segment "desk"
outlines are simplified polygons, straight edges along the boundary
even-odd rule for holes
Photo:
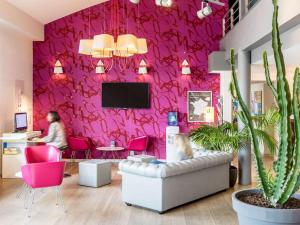
[[[107,159],[107,153],[110,152],[111,152],[113,159],[118,159],[118,155],[117,153],[125,150],[125,148],[123,147],[97,147],[96,150],[104,152],[103,153],[104,160],[105,159]]]
[[[14,135],[10,132],[9,135],[3,134],[3,137],[0,138],[1,143],[2,141],[1,148],[1,154],[0,152],[1,158],[0,162],[1,166],[1,172],[2,178],[16,178],[15,174],[21,170],[21,166],[25,164],[25,156],[24,152],[26,147],[36,145],[41,142],[41,140],[37,140],[33,141],[29,140],[23,136],[19,134]],[[7,149],[15,149],[12,154],[8,154]]]

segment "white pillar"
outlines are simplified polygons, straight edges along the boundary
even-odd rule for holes
[[[239,21],[244,17],[247,11],[248,1],[249,0],[239,0]]]
[[[223,100],[223,120],[231,123],[232,121],[232,97],[229,89],[231,81],[231,72],[225,71],[224,72],[220,72],[220,95],[222,96]]]
[[[240,89],[242,97],[249,109],[250,109],[250,101],[251,73],[251,65],[250,52],[239,50],[238,55],[238,82]],[[251,145],[249,140],[249,144],[244,148],[239,150],[238,156],[239,168],[239,183],[242,185],[247,185],[251,184]],[[239,129],[243,129],[244,128],[244,124],[238,118],[238,123]]]

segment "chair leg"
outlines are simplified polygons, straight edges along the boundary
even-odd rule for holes
[[[61,206],[64,212],[66,213],[67,211],[65,207],[65,206],[62,194],[61,193],[61,188],[60,187],[56,187],[57,197],[57,202],[58,204],[58,201]]]
[[[34,200],[35,192],[35,191],[33,188],[32,190],[29,197],[29,202],[27,215],[30,219],[31,216],[31,213]]]
[[[91,150],[88,150],[86,151],[85,152],[86,159],[91,159]]]
[[[27,188],[27,184],[25,183],[24,182],[20,191],[16,196],[17,199],[20,199],[24,192],[25,195],[25,193]]]
[[[24,209],[28,209],[28,205],[31,192],[31,187],[27,186],[26,185],[26,189],[24,193]]]

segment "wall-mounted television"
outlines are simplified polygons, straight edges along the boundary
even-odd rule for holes
[[[126,82],[118,83],[102,83],[102,107],[107,108],[121,108],[128,109],[126,108],[145,109],[150,108],[150,85],[147,83],[140,83],[134,82],[130,83]]]

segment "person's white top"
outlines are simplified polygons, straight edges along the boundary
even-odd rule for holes
[[[49,145],[52,145],[58,148],[60,148],[66,146],[67,146],[66,138],[65,133],[64,127],[62,123],[60,122],[54,122],[50,124],[48,132],[48,135],[43,138],[43,141]]]

